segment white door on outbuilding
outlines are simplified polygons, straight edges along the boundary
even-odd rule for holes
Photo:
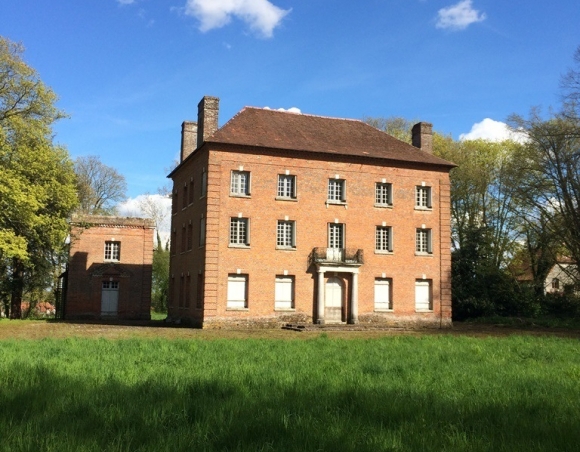
[[[118,303],[119,285],[118,281],[103,281],[102,286],[101,309],[101,316],[116,316],[118,313]]]

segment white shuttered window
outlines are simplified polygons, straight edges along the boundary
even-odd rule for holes
[[[275,309],[285,310],[294,309],[294,276],[277,276],[275,280]]]
[[[415,303],[416,311],[428,311],[432,310],[431,289],[431,280],[416,280],[415,287]]]
[[[388,278],[376,278],[375,281],[374,291],[375,299],[375,310],[380,311],[388,310],[392,310],[391,295],[391,280]]]
[[[227,302],[227,309],[243,309],[248,307],[247,302],[247,285],[248,279],[247,275],[234,275],[228,275]]]

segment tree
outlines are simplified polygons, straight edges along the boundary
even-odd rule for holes
[[[152,307],[157,312],[167,312],[167,308],[169,288],[169,264],[170,260],[169,241],[163,246],[159,233],[157,233],[157,244],[153,252],[152,275]]]
[[[392,116],[387,118],[380,117],[376,118],[370,117],[363,117],[363,122],[364,122],[396,138],[409,144],[412,144],[412,126],[419,121],[408,120],[401,117]]]
[[[562,99],[563,107],[562,112],[563,116],[576,122],[577,124],[580,123],[580,45],[576,50],[573,59],[576,68],[571,68],[561,79],[560,86],[562,93]]]
[[[41,279],[54,253],[63,249],[68,230],[67,219],[77,203],[75,180],[72,163],[66,150],[53,144],[51,124],[65,115],[55,107],[56,95],[42,83],[36,72],[24,63],[21,57],[22,47],[0,37],[0,266],[2,270],[1,299],[10,299],[10,318],[20,318],[23,293],[33,282]]]
[[[576,262],[580,262],[580,191],[580,131],[578,123],[564,114],[558,114],[547,120],[542,119],[538,111],[533,109],[528,120],[518,116],[511,117],[512,126],[526,136],[526,143],[517,157],[521,164],[520,171],[527,176],[522,181],[518,195],[527,208],[527,212],[532,221],[541,222],[550,234],[558,239],[567,252]]]
[[[99,157],[95,156],[84,156],[76,159],[74,167],[77,178],[77,187],[80,204],[79,209],[80,213],[87,214],[109,214],[114,212],[115,204],[122,201],[126,198],[126,193],[127,185],[124,177],[113,168],[102,163]]]

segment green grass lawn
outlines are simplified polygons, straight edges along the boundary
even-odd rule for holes
[[[82,339],[0,340],[0,451],[413,451],[577,451],[580,446],[580,344],[577,339],[513,336],[501,338],[477,338],[445,336],[396,336],[377,339],[332,339],[323,335],[313,339],[291,341],[259,339],[229,340]]]

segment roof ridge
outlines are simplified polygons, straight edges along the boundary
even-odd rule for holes
[[[271,112],[288,114],[299,115],[318,118],[326,119],[339,120],[354,122],[364,123],[361,119],[348,118],[344,118],[332,116],[320,115],[313,114],[300,112],[301,113],[292,112],[287,110],[283,110],[273,109],[269,107],[265,107],[245,106],[238,114],[242,112],[242,111],[246,109],[263,110]]]

